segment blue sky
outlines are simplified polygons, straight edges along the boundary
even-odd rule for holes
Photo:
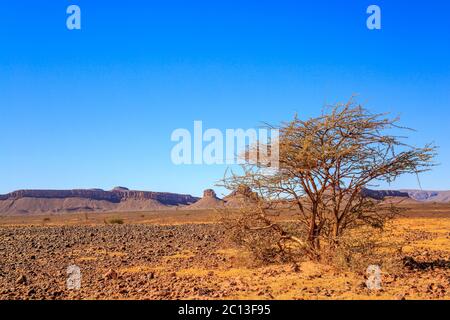
[[[1,118],[0,193],[26,188],[111,188],[119,184],[135,189],[199,194],[222,177],[225,167],[216,165],[176,166],[171,162],[170,152],[175,143],[169,140],[172,131],[178,128],[192,129],[194,120],[202,120],[204,128],[252,128],[264,121],[275,123],[289,119],[296,113],[302,117],[318,115],[323,105],[346,100],[353,94],[373,112],[391,112],[402,117],[402,123],[418,130],[411,134],[411,143],[419,145],[433,140],[440,147],[438,161],[441,165],[420,177],[423,189],[450,189],[450,2],[442,0],[412,1],[381,1],[377,0],[333,1],[171,1],[30,1],[15,0],[0,2],[0,114]],[[81,7],[82,30],[69,31],[66,27],[66,7],[75,3]],[[371,4],[380,5],[382,12],[382,30],[366,29],[366,8]],[[390,188],[418,188],[416,177],[403,177]]]

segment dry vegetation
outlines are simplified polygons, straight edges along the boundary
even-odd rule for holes
[[[218,224],[214,212],[205,210],[198,211],[127,213],[88,215],[88,224],[83,214],[71,214],[63,216],[50,216],[51,220],[43,224],[44,216],[16,217],[3,217],[0,221],[0,299],[138,299],[224,299],[228,298],[249,299],[449,299],[450,281],[450,268],[438,261],[450,262],[450,205],[410,205],[410,215],[393,220],[382,239],[388,248],[395,242],[404,248],[398,258],[410,257],[420,264],[410,266],[401,264],[382,266],[382,290],[370,290],[365,287],[366,274],[360,270],[341,268],[335,263],[305,261],[298,263],[298,269],[290,262],[281,261],[265,265],[255,262],[252,256],[227,241],[223,228]],[[77,264],[82,270],[82,286],[79,291],[66,289],[66,267],[71,264]],[[104,219],[119,218],[125,221],[123,225],[104,224]],[[279,221],[291,221],[292,215],[287,214],[279,217]],[[193,215],[200,223],[191,223]],[[23,275],[26,281],[19,281]]]
[[[402,212],[401,208],[392,201],[389,205],[382,199],[373,199],[365,195],[366,188],[382,182],[391,183],[403,174],[416,174],[429,170],[433,165],[435,150],[434,146],[415,147],[405,144],[405,138],[394,132],[406,130],[398,124],[399,118],[390,119],[386,114],[373,114],[351,100],[345,104],[337,104],[318,117],[306,120],[294,119],[278,126],[279,136],[267,144],[259,142],[249,145],[243,156],[242,172],[227,174],[221,184],[232,191],[237,189],[243,197],[239,212],[225,208],[223,212],[224,221],[235,242],[251,251],[257,259],[271,261],[277,256],[281,259],[305,257],[314,260],[348,260],[353,266],[357,256],[363,259],[379,255],[378,229],[383,229],[387,221]],[[274,219],[284,210],[295,213],[297,223],[280,224]],[[278,158],[278,163],[273,163],[267,159]],[[331,257],[334,253],[344,257]]]

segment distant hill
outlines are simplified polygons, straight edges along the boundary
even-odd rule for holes
[[[407,198],[419,202],[427,202],[446,203],[450,203],[450,191],[435,191],[413,190],[376,190],[364,189],[363,192],[364,195],[372,198],[382,200],[386,198],[395,197]]]
[[[433,191],[411,190],[402,190],[402,192],[404,192],[408,194],[410,198],[411,198],[417,201],[424,202],[450,203],[450,191]]]
[[[117,187],[109,191],[98,189],[47,190],[19,190],[0,196],[0,215],[31,214],[65,213],[70,212],[105,212],[146,211],[175,208],[196,209],[208,209],[224,207],[238,207],[244,204],[251,205],[256,201],[257,195],[244,187],[232,192],[221,200],[212,189],[206,189],[202,198],[194,197],[190,195],[164,192],[157,192],[130,190],[124,187]],[[409,203],[450,203],[450,191],[395,190],[376,190],[364,189],[362,195],[379,200],[403,198]]]
[[[218,198],[214,190],[210,189],[205,189],[202,198],[196,202],[186,207],[186,209],[207,209],[223,207],[224,205],[224,201]]]
[[[17,214],[52,213],[77,212],[82,212],[129,211],[145,211],[157,209],[165,209],[180,206],[185,206],[196,202],[200,199],[190,195],[161,192],[138,191],[129,189],[122,187],[117,187],[110,191],[99,189],[48,190],[19,190],[4,195],[0,195],[0,215]]]

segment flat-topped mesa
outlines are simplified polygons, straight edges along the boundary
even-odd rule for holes
[[[49,199],[54,198],[58,199],[71,198],[80,198],[118,203],[129,199],[140,200],[147,200],[149,199],[156,200],[166,205],[187,205],[200,199],[190,195],[161,192],[135,191],[120,187],[122,188],[116,188],[111,191],[106,191],[99,189],[84,189],[62,190],[20,190],[9,193],[5,195],[0,195],[0,200],[15,200],[23,198],[44,198]]]
[[[0,195],[0,200],[15,200],[23,198],[55,198],[59,199],[68,198],[84,198],[96,200],[103,200],[116,203],[120,202],[120,198],[117,194],[99,189],[73,189],[71,190],[19,190],[9,193],[5,195]]]
[[[129,189],[125,187],[119,186],[115,187],[111,190],[114,191],[123,191],[121,192],[129,191]]]
[[[149,199],[156,200],[166,205],[187,205],[196,202],[199,198],[184,194],[179,194],[164,192],[137,191],[133,190],[128,190],[122,191],[114,190],[110,192],[115,194],[121,201],[132,199],[137,200],[147,200]]]
[[[218,199],[218,198],[214,190],[212,189],[205,189],[203,193],[203,198],[213,198]]]
[[[224,203],[224,201],[217,197],[216,192],[212,189],[205,189],[203,193],[203,197],[196,202],[186,207],[188,209],[213,209],[221,207],[223,207]]]
[[[367,197],[378,200],[383,200],[387,197],[396,197],[409,198],[409,194],[406,192],[399,191],[393,190],[379,190],[363,189],[361,192],[362,196]]]

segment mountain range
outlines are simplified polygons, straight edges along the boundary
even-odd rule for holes
[[[242,202],[242,197],[248,197],[248,191],[237,190],[222,199],[218,198],[214,190],[210,189],[205,190],[202,198],[196,197],[190,195],[173,193],[130,190],[124,187],[117,187],[108,191],[100,189],[45,190],[19,190],[0,196],[0,215],[31,214],[79,212],[127,212],[182,208],[187,209],[207,209],[225,206],[235,206]],[[376,190],[364,189],[363,194],[368,197],[380,200],[388,198],[404,198],[410,202],[425,203],[450,203],[450,191],[397,190]]]

